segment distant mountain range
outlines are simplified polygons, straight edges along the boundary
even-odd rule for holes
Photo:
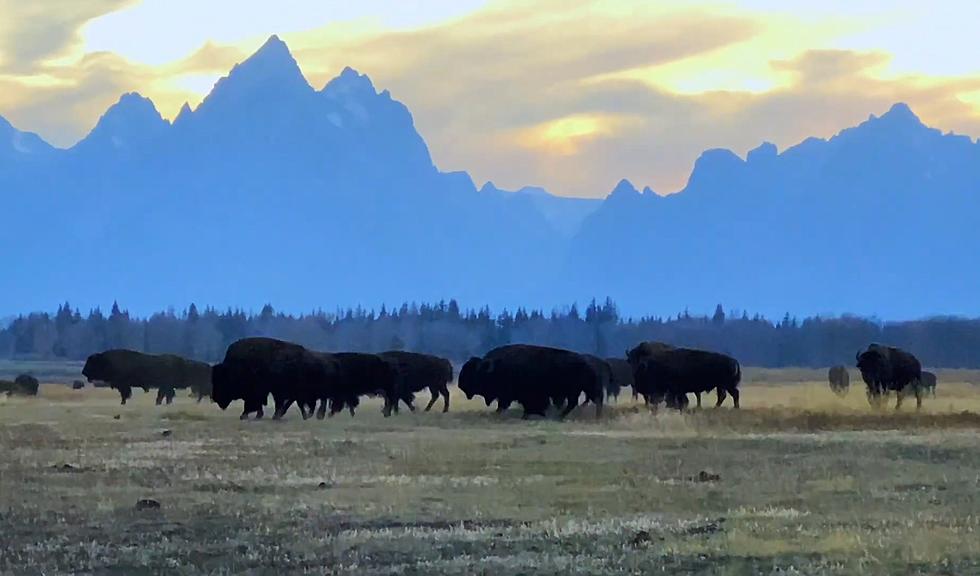
[[[940,314],[980,314],[980,143],[928,128],[903,104],[827,140],[811,138],[781,153],[772,144],[763,144],[743,159],[728,150],[709,150],[698,160],[685,190],[665,197],[623,181],[603,200],[562,198],[535,187],[505,192],[488,183],[478,190],[468,174],[439,172],[406,107],[349,67],[318,91],[309,85],[284,43],[275,36],[221,80],[195,110],[185,106],[172,123],[162,118],[151,101],[136,94],[124,94],[81,142],[60,150],[0,119],[0,268],[6,273],[0,315],[49,308],[66,299],[85,308],[117,300],[138,313],[194,303],[256,308],[269,301],[289,311],[455,298],[468,305],[545,307],[611,295],[627,314],[670,314],[681,310],[708,311],[717,303],[772,315],[849,312],[901,318]]]

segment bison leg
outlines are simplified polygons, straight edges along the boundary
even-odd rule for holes
[[[696,404],[697,408],[701,408],[701,392],[695,392],[696,400]]]
[[[716,391],[717,395],[716,408],[721,406],[727,397],[727,393],[725,389],[718,387]]]
[[[158,391],[155,402],[156,405],[159,406],[162,404],[165,396],[165,391],[163,388],[159,388]]]
[[[121,397],[121,405],[126,405],[127,401],[132,397],[132,387],[126,384],[116,385]]]
[[[273,420],[279,420],[283,417],[294,402],[293,398],[282,401],[276,401],[275,403],[276,405],[273,417]]]
[[[411,412],[415,412],[416,408],[414,404],[414,394],[409,394],[404,400],[405,403],[409,408]],[[395,404],[397,407],[397,400]],[[430,405],[431,407],[431,402]]]
[[[566,406],[560,414],[560,419],[563,419],[578,406],[579,402],[579,398],[577,395],[569,398]]]
[[[321,399],[319,405],[319,406],[316,410],[316,416],[318,420],[323,420],[326,415],[327,403],[327,399]],[[316,408],[315,404],[313,408]]]
[[[447,387],[443,387],[440,392],[444,400],[443,413],[448,413],[449,411],[450,399],[450,395]]]
[[[174,388],[169,388],[165,397],[167,405],[171,405],[173,403],[175,396],[176,392]]]
[[[261,413],[261,406],[257,406],[249,401],[245,401],[243,411],[240,417],[240,420],[247,420],[250,414],[254,412],[257,413]]]
[[[426,412],[430,411],[433,406],[439,398],[440,392],[438,389],[430,388],[431,398],[426,407],[425,408]]]
[[[307,403],[302,402],[298,403],[298,404],[303,420],[307,420],[312,417],[314,412],[313,408],[309,408]]]
[[[901,389],[896,391],[897,399],[895,407],[895,410],[899,410],[904,400],[904,389]]]
[[[731,395],[734,402],[734,406],[737,410],[740,406],[739,402],[740,394],[738,388],[733,388],[728,391]]]

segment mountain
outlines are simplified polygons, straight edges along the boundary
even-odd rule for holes
[[[567,296],[613,293],[627,310],[650,310],[646,302],[656,302],[655,310],[708,310],[719,301],[771,315],[851,312],[891,318],[907,318],[935,314],[980,314],[980,304],[973,295],[980,291],[980,229],[972,222],[980,207],[980,145],[967,137],[942,133],[923,124],[905,104],[896,104],[885,114],[848,129],[827,140],[812,138],[780,153],[768,142],[750,152],[744,160],[728,150],[708,150],[698,159],[685,189],[663,198],[618,188],[584,224],[574,239],[564,270]]]
[[[360,304],[370,306],[456,297],[471,302],[547,304],[546,279],[554,279],[561,261],[561,236],[535,207],[480,194],[467,174],[439,172],[407,108],[385,91],[378,92],[368,77],[348,68],[320,89],[310,87],[284,42],[273,36],[251,57],[234,67],[194,110],[186,105],[172,124],[161,118],[150,100],[128,93],[106,112],[89,135],[68,150],[51,149],[42,162],[12,164],[0,158],[0,203],[7,211],[9,224],[0,228],[0,245],[15,247],[0,254],[0,267],[18,272],[19,280],[5,291],[0,314],[39,309],[66,298],[84,307],[117,299],[138,313],[192,302],[257,308],[267,301],[292,311]],[[17,131],[0,143],[28,138]]]
[[[570,238],[578,231],[583,221],[602,205],[602,200],[595,198],[576,198],[556,196],[539,187],[524,187],[516,191],[510,191],[499,189],[491,182],[487,182],[480,190],[481,195],[496,196],[514,203],[523,203],[533,210],[537,210],[554,229],[564,237]]]
[[[55,150],[36,134],[17,130],[7,120],[0,116],[0,171],[3,171],[5,167],[9,167],[16,163],[31,162],[45,157]]]
[[[122,96],[78,145],[60,150],[0,119],[0,206],[6,219],[0,229],[0,267],[8,274],[0,316],[45,308],[67,299],[84,308],[119,300],[137,314],[195,303],[258,309],[267,301],[290,311],[456,298],[468,305],[544,307],[610,296],[630,315],[713,310],[717,302],[769,315],[854,312],[895,319],[937,314],[980,314],[980,228],[974,222],[980,203],[980,143],[926,127],[904,103],[826,140],[811,138],[783,151],[765,142],[742,158],[729,150],[708,150],[700,156],[683,191],[664,197],[623,179],[603,200],[562,198],[532,186],[508,192],[489,182],[477,189],[468,173],[439,171],[408,109],[364,75],[348,67],[320,89],[310,86],[286,45],[274,35],[253,55],[233,68],[195,109],[185,105],[172,123],[162,118],[151,101],[133,92]]]

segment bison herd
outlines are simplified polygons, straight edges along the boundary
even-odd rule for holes
[[[421,353],[392,351],[375,354],[355,352],[318,352],[290,342],[268,338],[245,338],[230,345],[222,361],[214,366],[172,355],[150,355],[128,350],[111,350],[89,356],[82,373],[90,382],[105,383],[118,391],[124,405],[136,388],[157,390],[157,404],[172,403],[177,389],[189,389],[199,402],[207,396],[223,410],[239,400],[243,403],[242,419],[263,418],[269,397],[273,399],[273,419],[280,419],[295,405],[303,418],[332,416],[346,409],[353,416],[363,397],[381,398],[385,417],[397,413],[402,405],[415,411],[415,396],[427,390],[430,396],[424,410],[429,411],[441,400],[442,412],[449,412],[454,366],[446,359]],[[700,408],[703,394],[715,391],[717,408],[730,396],[735,409],[739,407],[742,370],[738,361],[724,354],[645,341],[627,351],[624,358],[604,358],[557,348],[523,344],[504,345],[463,363],[458,376],[458,388],[469,399],[480,396],[488,407],[495,403],[499,413],[514,405],[522,407],[524,417],[547,415],[551,410],[563,418],[580,406],[592,405],[598,418],[605,403],[628,387],[652,409],[662,404],[680,410],[687,408],[691,394]],[[910,390],[921,407],[923,394],[935,393],[935,375],[923,371],[914,355],[896,348],[873,344],[857,354],[856,361],[872,405],[879,406],[890,392],[897,393],[897,409]],[[836,365],[827,375],[833,392],[845,395],[850,385],[847,368]]]

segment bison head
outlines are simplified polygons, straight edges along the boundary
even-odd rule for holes
[[[211,398],[222,410],[227,409],[231,402],[239,398],[239,395],[234,393],[234,382],[231,376],[229,367],[223,363],[219,363],[212,367],[211,382]]]
[[[83,376],[85,376],[88,382],[103,381],[107,381],[111,379],[110,372],[110,364],[104,353],[96,353],[88,357],[82,371]]]
[[[883,353],[878,347],[872,346],[868,350],[858,353],[856,358],[857,362],[856,364],[861,373],[862,378],[867,385],[871,386],[886,376],[888,367],[887,359]]]
[[[479,368],[483,361],[480,357],[472,357],[465,362],[459,373],[458,384],[460,390],[464,392],[468,400],[471,400],[474,396],[482,391],[479,381]]]

